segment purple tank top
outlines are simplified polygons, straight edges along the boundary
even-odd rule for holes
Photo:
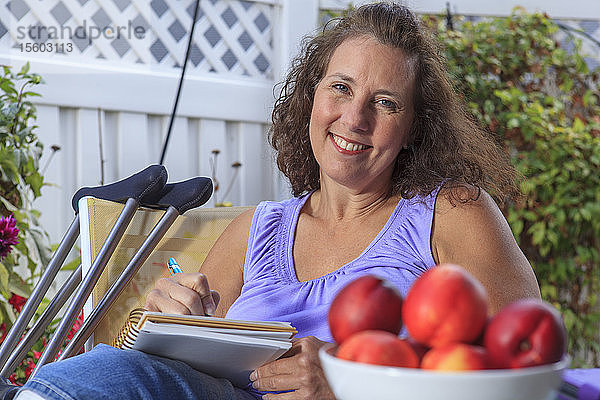
[[[243,275],[243,286],[240,295],[227,312],[227,318],[245,320],[288,321],[299,331],[296,337],[313,336],[324,341],[333,342],[327,319],[329,307],[339,290],[359,276],[372,274],[390,281],[405,296],[414,280],[435,264],[431,253],[430,240],[434,206],[438,190],[428,196],[400,200],[386,224],[376,237],[358,257],[334,271],[315,279],[301,282],[296,277],[292,254],[295,230],[300,211],[310,194],[280,202],[262,202],[257,207],[251,223]]]

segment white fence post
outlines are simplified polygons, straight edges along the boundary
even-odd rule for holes
[[[276,63],[274,70],[275,81],[279,82],[286,72],[292,58],[297,55],[301,43],[300,39],[309,34],[314,33],[318,25],[319,4],[319,0],[281,0],[281,4],[276,19],[277,42],[275,45]]]

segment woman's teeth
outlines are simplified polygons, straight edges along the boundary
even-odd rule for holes
[[[341,148],[350,151],[356,151],[363,150],[369,147],[370,146],[364,145],[360,145],[346,142],[345,140],[341,138],[334,135],[333,134],[333,138],[336,144]]]

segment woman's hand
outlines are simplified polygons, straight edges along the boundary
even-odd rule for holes
[[[265,391],[291,391],[284,393],[263,395],[263,399],[270,400],[292,400],[307,399],[334,400],[335,398],[329,387],[324,375],[318,356],[318,349],[328,343],[311,336],[294,340],[291,348],[279,359],[264,365],[254,371],[250,377],[253,382],[253,387],[258,390]]]
[[[153,290],[147,295],[146,300],[145,309],[151,311],[157,311],[175,314],[198,315],[212,315],[215,313],[220,297],[219,293],[210,289],[206,276],[201,273],[198,272],[194,273],[178,273],[168,278],[162,278],[157,281]]]

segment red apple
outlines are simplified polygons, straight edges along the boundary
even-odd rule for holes
[[[433,348],[426,353],[423,358],[420,367],[424,369],[450,371],[476,370],[487,369],[489,362],[488,355],[484,347],[471,345],[460,343],[453,343],[445,346]]]
[[[417,368],[419,364],[418,358],[411,346],[405,341],[390,332],[377,330],[368,330],[359,332],[351,336],[340,345],[335,356],[339,358],[364,363],[391,366],[413,368]]]
[[[336,296],[331,304],[328,317],[330,330],[335,341],[340,345],[353,334],[365,330],[384,330],[396,335],[400,332],[402,325],[402,304],[403,300],[401,294],[385,280],[371,275],[366,275],[356,279],[344,287]]]
[[[414,282],[404,301],[402,314],[404,323],[411,337],[429,347],[437,347],[457,342],[470,343],[479,337],[486,322],[487,316],[487,294],[482,284],[463,268],[453,264],[441,264],[426,272]]]
[[[484,336],[484,344],[495,367],[500,368],[520,368],[553,363],[559,361],[565,353],[567,336],[565,327],[559,312],[549,304],[539,299],[521,299],[506,306],[491,319]]]

